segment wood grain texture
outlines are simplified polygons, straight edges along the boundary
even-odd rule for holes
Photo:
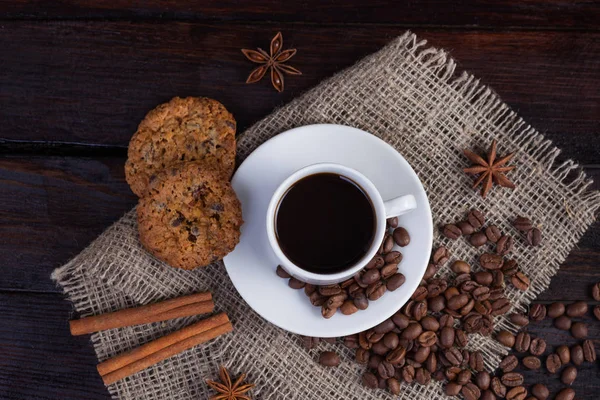
[[[210,20],[232,21],[239,20],[258,22],[266,21],[322,23],[370,23],[383,24],[460,26],[471,27],[523,27],[577,29],[597,29],[600,16],[600,5],[593,1],[526,0],[517,2],[474,0],[467,1],[433,0],[411,1],[375,0],[368,1],[354,0],[313,0],[278,2],[267,0],[242,1],[233,0],[177,1],[158,0],[138,1],[116,0],[97,0],[85,2],[70,0],[51,2],[40,0],[18,0],[0,4],[0,14],[5,19],[51,19],[95,18],[158,19],[162,21],[176,19],[205,21]]]
[[[67,321],[70,317],[70,305],[58,294],[8,293],[0,293],[0,313],[3,317],[3,326],[10,328],[0,330],[0,398],[13,400],[36,399],[88,400],[111,399],[95,369],[97,362],[88,337],[70,337]],[[573,386],[577,393],[579,399],[596,399],[600,384],[598,364],[586,363],[579,368],[579,375]],[[560,344],[574,344],[576,340],[552,327],[550,319],[532,324],[527,328],[530,335],[544,338],[548,343],[548,348],[542,359]],[[543,369],[539,372],[526,372],[527,384],[544,383],[555,393],[563,387],[559,379],[559,375],[550,375]],[[583,320],[587,322],[589,327],[589,337],[595,341],[597,350],[600,351],[600,323],[589,314]]]
[[[82,143],[125,147],[140,121],[148,110],[176,95],[205,95],[221,101],[235,114],[240,132],[270,112],[337,71],[349,66],[404,32],[404,28],[384,25],[370,26],[310,26],[291,24],[284,26],[284,47],[298,47],[298,53],[289,63],[302,71],[304,75],[287,79],[285,92],[279,95],[266,80],[248,86],[244,82],[253,65],[242,56],[240,48],[266,47],[272,35],[282,26],[175,22],[167,24],[97,21],[67,21],[57,22],[13,21],[0,25],[0,118],[0,148],[11,152],[11,141],[30,141]],[[588,164],[598,162],[600,141],[595,140],[600,129],[600,73],[600,32],[508,31],[417,30],[431,45],[448,49],[459,62],[459,70],[468,70],[492,87],[526,120],[564,149],[564,155]]]

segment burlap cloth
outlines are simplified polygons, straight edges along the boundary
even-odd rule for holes
[[[513,255],[533,283],[527,292],[518,292],[511,286],[506,290],[515,308],[522,309],[549,285],[551,278],[591,223],[600,204],[600,194],[586,189],[590,183],[573,162],[554,163],[559,150],[510,110],[493,92],[468,73],[455,74],[455,63],[445,51],[426,47],[424,42],[408,32],[384,48],[324,82],[256,124],[241,135],[238,145],[239,162],[266,140],[283,131],[306,124],[331,123],[350,125],[370,132],[391,144],[409,161],[423,182],[431,204],[435,225],[459,220],[470,207],[480,208],[503,231],[518,236],[509,223],[516,215],[527,215],[543,227],[543,245],[532,250],[517,239]],[[83,316],[97,314],[204,290],[213,291],[217,311],[226,311],[234,325],[235,332],[180,354],[108,387],[114,399],[183,400],[208,398],[210,394],[203,379],[216,376],[219,363],[231,367],[234,375],[245,371],[257,386],[251,393],[255,399],[359,399],[392,398],[386,391],[364,389],[359,382],[363,367],[353,362],[353,352],[337,344],[343,361],[338,368],[326,369],[316,362],[318,350],[308,351],[301,347],[298,337],[271,325],[251,310],[238,294],[220,263],[190,272],[170,268],[149,255],[138,243],[135,214],[132,210],[111,227],[73,260],[53,273],[53,277],[62,287],[78,313]],[[514,164],[518,167],[508,175],[518,188],[514,191],[495,187],[484,201],[470,188],[471,180],[460,169],[469,163],[462,155],[462,148],[487,149],[494,138],[499,140],[499,154],[517,150]],[[90,337],[100,362],[188,324],[196,318],[178,320],[100,332]],[[493,369],[506,350],[492,339],[474,335],[468,347],[481,350],[488,368]],[[439,399],[444,397],[440,383],[403,386],[401,399]],[[447,244],[454,257],[475,262],[478,251],[461,239]],[[497,326],[515,329],[503,316],[497,320]],[[436,231],[435,244],[446,241]],[[333,346],[323,344],[321,349]]]

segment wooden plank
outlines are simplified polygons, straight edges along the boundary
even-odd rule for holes
[[[237,117],[240,131],[327,77],[373,52],[404,31],[402,27],[369,25],[327,26],[285,25],[284,46],[298,47],[298,53],[290,63],[302,70],[304,75],[287,79],[285,92],[279,95],[266,80],[250,86],[243,83],[253,66],[240,52],[241,47],[266,47],[271,37],[281,27],[263,24],[205,23],[180,22],[165,24],[100,21],[68,21],[40,23],[33,21],[4,22],[0,28],[0,103],[2,107],[0,141],[3,151],[10,152],[14,141],[49,141],[126,146],[137,125],[148,110],[176,95],[205,95],[222,101]],[[564,148],[564,157],[573,157],[586,164],[599,163],[600,141],[595,140],[600,127],[599,113],[600,95],[600,32],[416,30],[433,45],[449,49],[459,62],[459,70],[469,70],[497,91],[523,118]]]
[[[124,180],[123,158],[99,158],[95,159],[50,157],[42,158],[28,158],[0,157],[0,166],[0,270],[7,272],[0,285],[4,288],[57,291],[49,277],[50,272],[77,254],[90,242],[134,205],[136,200]]]
[[[108,393],[103,386],[95,368],[97,362],[88,337],[71,337],[66,323],[70,316],[70,304],[57,294],[7,293],[0,293],[0,313],[3,317],[3,328],[0,332],[0,398],[8,400],[35,399],[59,399],[82,400],[110,399]],[[586,363],[579,368],[579,374],[573,386],[580,400],[596,400],[600,384],[598,377],[598,365]],[[548,343],[546,355],[557,346],[563,344],[573,344],[577,342],[567,334],[552,327],[550,319],[537,323],[533,323],[527,328],[531,335],[544,338]],[[551,376],[544,369],[539,372],[526,372],[527,384],[545,383],[554,394],[562,387],[557,375]],[[597,347],[600,339],[600,324],[589,315],[584,319],[589,325],[589,337],[595,340]],[[349,381],[355,377],[346,377]]]
[[[82,250],[106,228],[136,204],[136,199],[125,182],[123,170],[124,158],[112,157],[85,158],[69,157],[31,157],[5,156],[0,158],[0,256],[0,290],[60,291],[48,278],[53,269],[63,264]],[[597,261],[600,254],[600,223],[596,223],[589,231],[564,264],[551,288],[541,296],[541,301],[580,299],[594,279],[600,280],[597,270]],[[600,167],[588,170],[597,179],[594,188],[600,188]]]
[[[0,399],[91,399],[109,399],[110,397],[95,369],[97,361],[88,336],[74,337],[70,335],[67,322],[70,317],[71,305],[57,294],[0,293],[0,314],[4,317],[0,331]]]
[[[502,2],[491,2],[483,0],[462,1],[458,3],[447,0],[426,0],[414,2],[397,2],[382,0],[365,1],[355,0],[309,0],[281,3],[270,0],[241,1],[237,0],[207,0],[199,2],[154,0],[133,2],[124,0],[97,0],[85,2],[66,0],[59,2],[49,2],[41,0],[19,0],[0,5],[0,14],[4,19],[107,18],[145,19],[149,18],[195,20],[224,20],[330,23],[377,23],[412,25],[429,25],[483,27],[510,27],[521,26],[541,28],[554,27],[577,29],[598,29],[597,22],[600,18],[600,6],[594,1],[552,1],[537,0]]]

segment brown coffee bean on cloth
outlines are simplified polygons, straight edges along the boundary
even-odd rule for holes
[[[337,367],[340,363],[340,358],[338,354],[332,351],[325,351],[320,354],[319,361],[320,364],[327,367]]]

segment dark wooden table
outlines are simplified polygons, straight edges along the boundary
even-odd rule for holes
[[[470,71],[494,88],[520,115],[563,149],[562,159],[575,158],[589,175],[600,181],[600,3],[592,1],[524,0],[507,2],[430,0],[412,1],[305,0],[293,2],[217,0],[190,2],[103,0],[50,2],[38,0],[15,0],[0,3],[0,312],[0,399],[106,399],[110,398],[95,370],[96,359],[87,337],[70,337],[67,322],[72,308],[49,277],[52,270],[70,259],[136,203],[124,179],[123,166],[129,139],[146,111],[174,96],[201,95],[219,99],[236,115],[240,131],[327,77],[377,49],[409,28],[433,45],[448,49],[462,68]],[[592,303],[589,286],[600,279],[600,224],[595,223],[569,257],[539,302],[586,300]],[[284,44],[299,49],[293,63],[304,75],[287,79],[285,93],[276,93],[266,80],[250,86],[243,83],[252,66],[239,51],[243,48],[265,47],[278,29],[284,33]],[[600,398],[599,365],[585,364],[574,385],[579,400]],[[530,331],[556,345],[573,341],[547,321],[531,326]],[[541,372],[528,374],[528,382],[546,382],[554,393],[561,385],[558,379]],[[589,316],[590,336],[598,342],[600,334],[599,324]]]

